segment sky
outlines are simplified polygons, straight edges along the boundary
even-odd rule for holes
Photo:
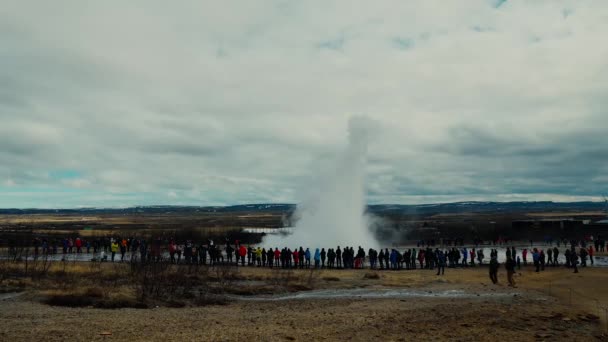
[[[245,203],[298,203],[304,190],[314,182],[317,167],[338,156],[348,143],[347,123],[352,116],[366,116],[377,126],[369,147],[366,189],[367,202],[408,204],[462,201],[552,200],[557,201],[599,200],[608,190],[608,3],[604,1],[510,1],[488,0],[448,1],[199,1],[41,1],[3,0],[0,13],[0,208],[120,207],[138,205],[225,205]]]

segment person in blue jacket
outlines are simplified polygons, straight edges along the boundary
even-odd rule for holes
[[[305,252],[306,268],[310,268],[311,264],[311,253],[308,247]]]
[[[316,248],[314,256],[315,268],[319,268],[320,266],[320,261],[321,257],[320,256],[320,252],[319,248]]]
[[[436,251],[437,262],[438,272],[437,270],[437,275],[443,275],[445,271],[446,260],[446,256],[444,252],[442,251]]]

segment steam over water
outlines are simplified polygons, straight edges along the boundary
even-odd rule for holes
[[[348,246],[369,248],[377,246],[377,242],[367,226],[371,219],[365,213],[365,168],[368,144],[374,125],[373,121],[365,117],[354,117],[349,120],[349,143],[345,150],[337,157],[333,164],[330,172],[323,174],[318,184],[319,190],[315,195],[299,204],[295,214],[298,220],[293,234],[285,236],[275,235],[267,236],[264,242],[265,247],[309,247],[314,253],[314,248],[332,248]]]

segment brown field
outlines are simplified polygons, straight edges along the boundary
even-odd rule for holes
[[[445,276],[439,277],[429,270],[405,271],[326,270],[316,271],[300,270],[289,272],[248,267],[231,270],[230,277],[234,280],[223,288],[224,294],[239,294],[241,299],[231,300],[221,305],[188,302],[151,304],[146,308],[101,309],[88,306],[74,308],[44,304],[47,298],[67,294],[73,297],[86,296],[104,298],[130,306],[137,301],[137,289],[129,281],[128,264],[121,265],[76,263],[67,265],[53,264],[45,278],[22,278],[3,280],[3,288],[20,288],[22,295],[4,300],[0,308],[0,339],[7,341],[56,340],[86,340],[171,341],[175,340],[234,341],[238,340],[287,341],[345,340],[366,341],[378,339],[390,341],[431,340],[482,341],[510,340],[514,341],[557,340],[587,341],[607,339],[605,309],[608,302],[608,292],[605,286],[608,274],[604,269],[588,268],[575,275],[563,267],[538,273],[525,269],[515,277],[519,287],[514,289],[506,286],[504,268],[499,274],[500,282],[497,286],[490,283],[485,268],[447,269]],[[351,297],[336,299],[294,299],[282,301],[252,301],[247,298],[300,291],[312,291],[321,289],[332,290],[365,289],[372,291],[387,289],[410,289],[437,293],[448,290],[463,290],[472,296],[464,298],[421,297],[378,299]],[[187,279],[209,277],[220,283],[220,272],[209,268],[191,269],[185,266],[173,267],[173,275],[188,274]],[[57,274],[69,274],[68,280],[60,280]],[[289,286],[281,283],[286,278]],[[18,269],[24,265],[11,265]]]
[[[599,211],[590,211],[586,212],[548,212],[532,213],[528,213],[527,216],[534,217],[540,217],[555,218],[560,217],[558,218],[569,217],[581,217],[585,218],[592,217],[601,218],[605,216],[607,212]]]

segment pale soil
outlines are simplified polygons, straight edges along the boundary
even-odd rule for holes
[[[501,283],[493,286],[488,280],[486,267],[462,270],[446,270],[446,276],[438,277],[431,271],[380,272],[380,279],[364,279],[365,271],[323,271],[314,275],[314,288],[405,288],[428,291],[463,290],[474,296],[467,298],[443,298],[359,299],[355,298],[276,301],[236,301],[224,306],[191,307],[176,309],[169,308],[108,310],[88,308],[77,309],[48,306],[37,302],[28,295],[4,300],[0,306],[0,341],[62,340],[95,340],[104,339],[126,341],[217,341],[278,341],[291,340],[310,341],[325,340],[329,341],[412,340],[497,341],[560,340],[583,341],[608,339],[608,335],[602,335],[606,325],[603,315],[599,321],[588,313],[600,316],[596,305],[608,305],[608,292],[605,285],[608,278],[606,269],[585,269],[575,275],[565,268],[552,269],[539,273],[526,269],[516,278],[519,287],[515,289],[505,286],[506,276],[503,268],[499,274]],[[272,277],[271,270],[253,268],[239,269],[242,278],[261,279]],[[570,305],[570,287],[575,287]],[[323,280],[336,276],[340,281]],[[101,332],[109,332],[111,336],[102,337]]]

